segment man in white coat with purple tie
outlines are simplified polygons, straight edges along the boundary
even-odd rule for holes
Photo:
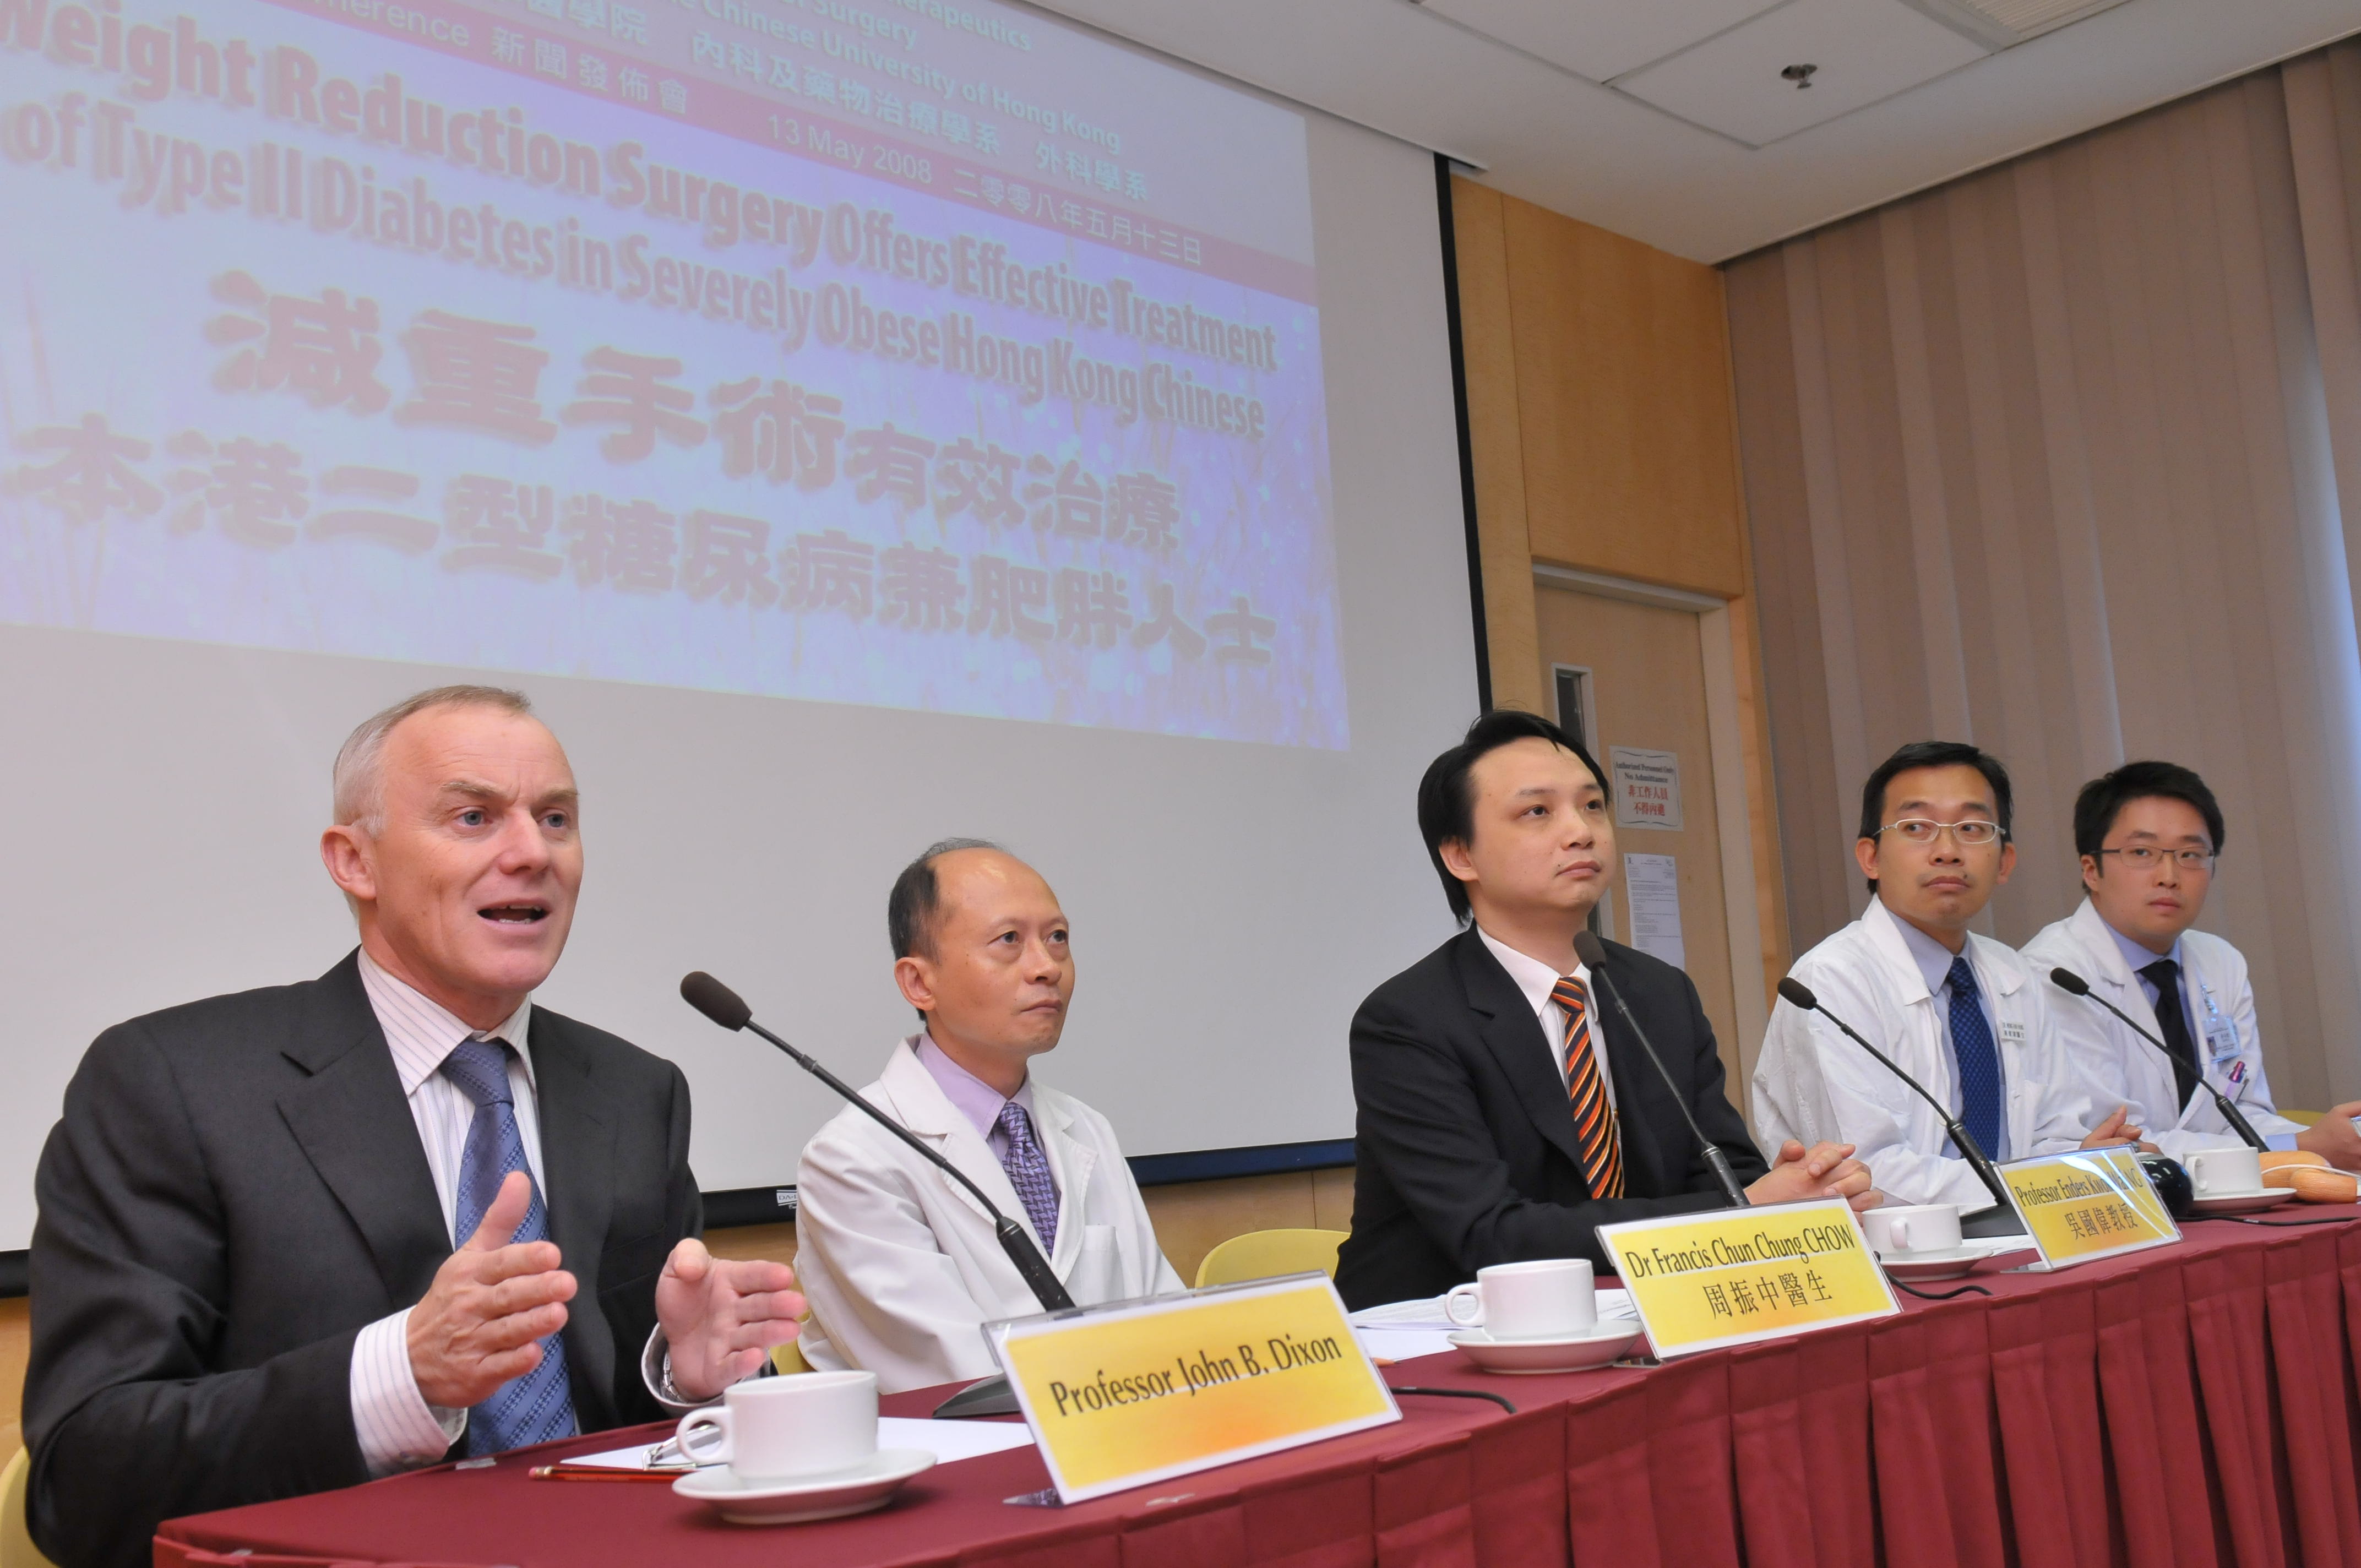
[[[1076,976],[1068,923],[1046,881],[1023,862],[989,843],[950,839],[930,848],[897,878],[887,912],[897,987],[927,1025],[895,1046],[879,1079],[862,1094],[933,1146],[1031,1234],[1078,1305],[1175,1292],[1184,1288],[1163,1255],[1110,1124],[1088,1106],[1034,1080],[1029,1062],[1059,1045]],[[996,1239],[991,1219],[970,1193],[860,1112],[847,1106],[804,1149],[797,1179],[797,1276],[813,1310],[799,1343],[814,1367],[871,1369],[884,1393],[980,1377],[998,1370],[981,1326],[1042,1310]]]

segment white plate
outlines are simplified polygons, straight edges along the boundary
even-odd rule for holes
[[[904,1483],[935,1465],[935,1455],[923,1450],[880,1450],[871,1461],[853,1468],[787,1483],[753,1486],[741,1480],[726,1466],[715,1466],[681,1476],[671,1487],[677,1496],[713,1506],[727,1521],[749,1524],[780,1524],[813,1521],[853,1515],[882,1507]]]
[[[1881,1266],[1891,1277],[1906,1282],[1931,1281],[1964,1277],[1978,1264],[1995,1255],[1988,1245],[1977,1245],[1948,1249],[1877,1255]],[[2024,1250],[2033,1250],[2027,1238]]]
[[[2235,1214],[2267,1209],[2291,1200],[2297,1195],[2292,1188],[2273,1188],[2247,1193],[2196,1199],[2191,1203],[2192,1212],[2201,1214]]]
[[[1507,1374],[1561,1373],[1605,1366],[1642,1336],[1642,1326],[1629,1319],[1599,1323],[1588,1335],[1526,1341],[1496,1341],[1481,1329],[1451,1333],[1449,1341],[1486,1371]]]

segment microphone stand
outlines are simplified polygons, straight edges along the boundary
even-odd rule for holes
[[[1585,930],[1574,938],[1575,950],[1590,972],[1594,983],[1604,989],[1621,1018],[1662,1079],[1701,1149],[1707,1162],[1731,1207],[1745,1208],[1751,1202],[1720,1146],[1705,1136],[1693,1115],[1686,1099],[1641,1025],[1606,973],[1607,950],[1596,934]]]
[[[752,1019],[750,1008],[735,992],[705,971],[693,971],[680,982],[682,998],[718,1025],[732,1030],[749,1029],[782,1051],[806,1070],[963,1187],[993,1219],[997,1241],[1045,1311],[1072,1310],[1076,1304],[1025,1229],[997,1209],[971,1179],[939,1153],[851,1088],[819,1062]],[[995,1375],[970,1386],[937,1409],[936,1415],[946,1417],[1016,1413],[1018,1407],[1005,1377]]]
[[[2051,981],[2069,993],[2092,1002],[2108,1011],[2166,1058],[2169,1064],[2180,1065],[2168,1047],[2122,1010],[2095,993],[2081,976],[2059,967],[2050,971]],[[2208,1074],[2200,1069],[2196,1074],[2198,1082],[2210,1094],[2225,1121],[2243,1141],[2258,1152],[2268,1152],[2268,1144],[2244,1117],[2234,1102],[2214,1086]]]
[[[1928,1103],[1942,1122],[1949,1136],[1995,1200],[1994,1205],[1960,1217],[1962,1236],[1978,1238],[2025,1234],[2025,1226],[1995,1167],[1956,1115],[1886,1055],[1839,1017],[1820,1005],[1814,992],[1791,976],[1779,981],[1778,994],[1793,1005],[1824,1016]]]

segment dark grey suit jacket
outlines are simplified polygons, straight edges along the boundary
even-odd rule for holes
[[[33,1538],[63,1568],[146,1564],[157,1523],[179,1516],[366,1481],[349,1402],[349,1362],[358,1330],[420,1299],[452,1248],[432,1175],[387,1044],[350,956],[319,981],[212,999],[132,1020],[99,1036],[79,1066],[37,1170],[38,1221],[30,1253],[32,1343],[24,1402]],[[618,1038],[537,1006],[529,1026],[551,1236],[578,1284],[564,1334],[577,1416],[584,1431],[663,1417],[637,1372],[654,1320],[653,1286],[673,1245],[702,1229],[699,1199],[688,1165],[690,1096],[678,1069]]]
[[[1595,1200],[1583,1179],[1568,1094],[1553,1064],[1556,1049],[1517,986],[1471,927],[1369,995],[1351,1023],[1351,1063],[1356,1102],[1356,1201],[1350,1236],[1341,1249],[1335,1284],[1351,1309],[1437,1295],[1494,1263],[1579,1255],[1606,1267],[1596,1225],[1719,1207],[1726,1201],[1666,1087],[1614,1008],[1597,994],[1621,1138],[1626,1196]],[[1768,1169],[1724,1089],[1724,1071],[1694,985],[1680,970],[1611,942],[1609,978],[1648,1034],[1706,1135],[1724,1147],[1741,1184]]]

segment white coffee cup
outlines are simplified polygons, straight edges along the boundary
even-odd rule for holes
[[[1492,1266],[1478,1270],[1477,1282],[1455,1287],[1445,1298],[1445,1312],[1452,1321],[1467,1327],[1481,1322],[1490,1338],[1502,1341],[1571,1338],[1589,1334],[1598,1321],[1593,1266],[1585,1259],[1550,1259]]]
[[[1962,1244],[1959,1204],[1927,1204],[1905,1206],[1881,1206],[1865,1211],[1858,1216],[1872,1250],[1881,1255],[1916,1252],[1938,1252],[1958,1249]]]
[[[2209,1148],[2191,1152],[2185,1159],[2197,1198],[2203,1199],[2248,1195],[2264,1190],[2258,1151],[2246,1146]]]
[[[877,1378],[868,1371],[816,1372],[749,1380],[727,1388],[721,1408],[705,1407],[690,1412],[677,1424],[676,1440],[685,1454],[700,1464],[725,1462],[737,1478],[753,1484],[778,1482],[851,1469],[875,1455],[878,1425]]]

